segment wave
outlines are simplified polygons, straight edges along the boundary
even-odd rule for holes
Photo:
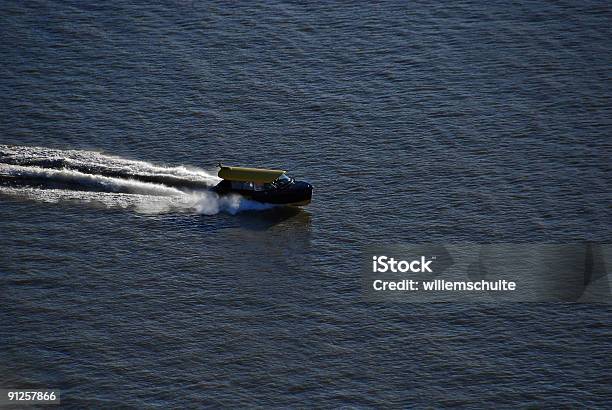
[[[201,189],[210,187],[218,183],[220,179],[207,171],[194,167],[180,166],[168,167],[152,164],[144,161],[132,160],[104,154],[93,151],[69,150],[62,150],[39,147],[0,145],[0,163],[23,166],[30,166],[55,169],[68,169],[90,174],[118,178],[139,180],[145,182],[157,183],[179,188]]]
[[[0,145],[0,194],[22,197],[43,202],[77,201],[89,203],[97,203],[107,207],[131,208],[143,213],[188,212],[211,215],[221,212],[233,214],[243,211],[271,209],[274,205],[264,204],[235,195],[221,197],[208,189],[221,179],[200,168],[182,166],[166,167],[142,161],[131,160],[90,151],[48,149],[41,147],[27,147]]]
[[[131,193],[164,196],[175,196],[183,194],[181,190],[160,184],[142,182],[137,180],[117,178],[85,173],[68,169],[63,169],[59,170],[34,166],[25,167],[27,166],[0,164],[0,177],[34,181],[42,181],[57,182],[76,185],[86,189],[94,190],[98,190],[102,192],[114,192]]]

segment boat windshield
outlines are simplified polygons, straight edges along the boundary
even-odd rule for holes
[[[264,184],[264,189],[268,189],[281,188],[290,184],[293,182],[293,178],[290,177],[285,174],[283,174],[271,183],[268,183]]]
[[[279,178],[276,179],[275,183],[279,186],[283,186],[288,183],[292,182],[292,178],[288,177],[286,174],[282,174]]]

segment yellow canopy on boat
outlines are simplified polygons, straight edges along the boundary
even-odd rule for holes
[[[225,180],[246,182],[263,183],[270,183],[286,172],[287,171],[281,170],[250,168],[241,167],[221,166],[217,176]]]

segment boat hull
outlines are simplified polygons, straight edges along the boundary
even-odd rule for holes
[[[301,181],[295,182],[285,187],[268,190],[254,190],[234,189],[229,181],[223,181],[211,189],[221,196],[232,194],[238,194],[248,199],[263,203],[292,206],[303,206],[307,205],[311,202],[313,189],[311,184]]]

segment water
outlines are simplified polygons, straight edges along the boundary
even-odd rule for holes
[[[610,118],[611,14],[605,2],[452,3],[302,4],[290,2],[201,3],[196,1],[122,2],[107,4],[6,2],[2,10],[0,137],[0,385],[8,387],[60,387],[65,407],[305,406],[401,407],[502,405],[509,406],[609,406],[610,308],[602,305],[556,304],[368,304],[361,299],[358,265],[364,245],[400,242],[605,242],[610,240]],[[283,168],[315,185],[313,204],[303,209],[261,209],[238,198],[223,204],[196,191],[214,182],[214,165],[220,163]]]

